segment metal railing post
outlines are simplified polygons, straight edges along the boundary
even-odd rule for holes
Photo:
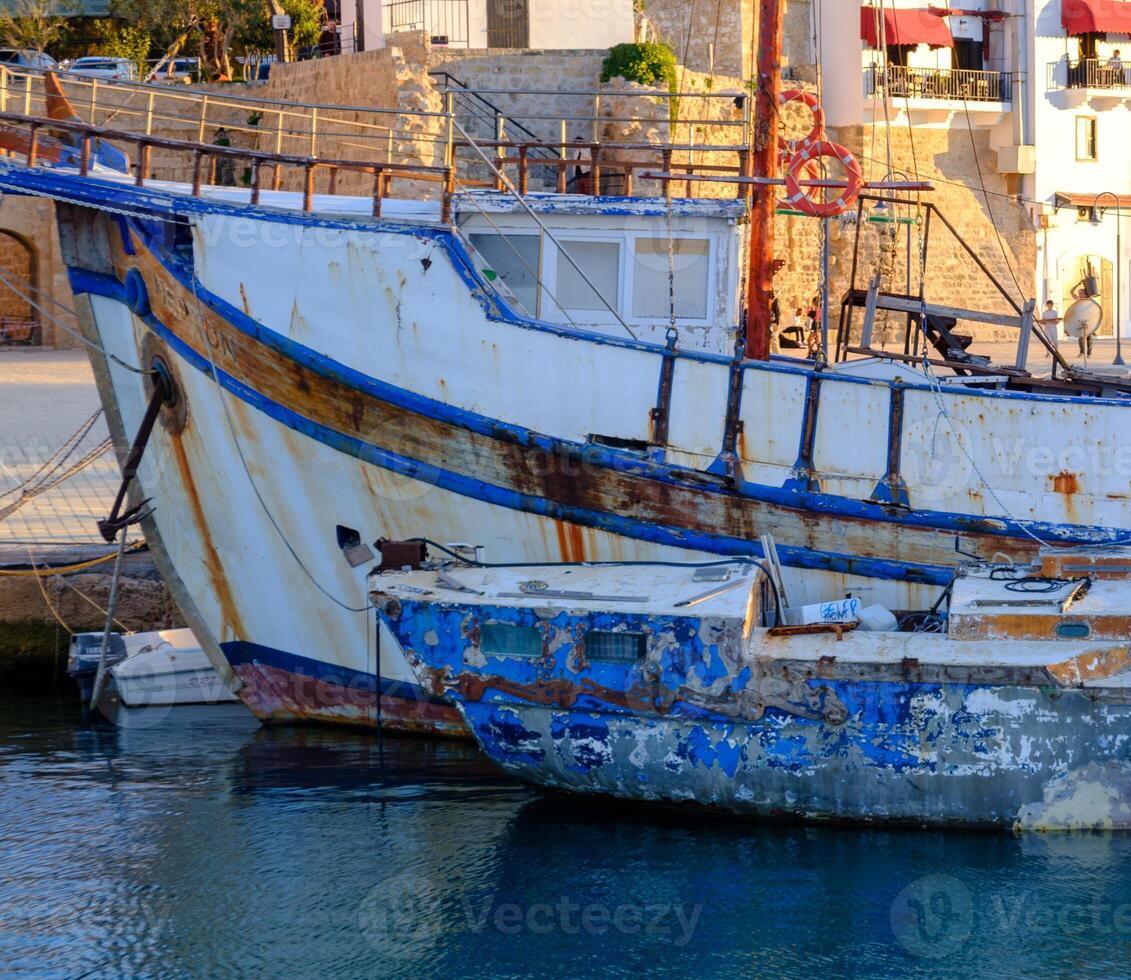
[[[94,78],[91,82],[91,87],[90,96],[88,121],[93,125],[97,124],[96,116],[97,106],[98,79]]]
[[[592,131],[592,138],[593,142],[599,142],[600,135],[599,130],[600,101],[601,97],[599,92],[594,93],[593,108]]]
[[[207,122],[207,112],[209,100],[209,96],[205,94],[201,98],[198,132],[198,137],[197,141],[202,144],[205,140],[205,134]]]
[[[283,111],[279,110],[276,114],[275,143],[275,154],[282,154],[283,128]]]
[[[495,181],[495,190],[502,192],[505,188],[503,177],[505,166],[506,148],[501,145],[505,138],[505,120],[501,113],[496,110],[495,117],[495,139],[498,144],[495,149],[497,161],[497,175]]]
[[[153,113],[155,93],[151,91],[148,95],[146,112],[145,135],[152,135],[153,119]]]
[[[311,109],[310,123],[311,127],[310,132],[309,156],[312,158],[317,158],[317,134],[318,108],[316,106]]]
[[[446,126],[446,140],[445,167],[454,167],[455,156],[454,147],[454,103],[453,92],[449,90],[445,92],[445,111],[447,115]]]
[[[30,74],[25,76],[24,110],[24,115],[31,115],[32,85],[32,78]]]
[[[0,112],[7,112],[8,87],[9,75],[8,69],[4,68],[0,70]]]
[[[568,183],[567,170],[567,134],[568,132],[566,120],[563,118],[560,122],[560,136],[559,155],[561,162],[557,169],[557,176],[556,187],[557,193],[562,194],[566,193]]]

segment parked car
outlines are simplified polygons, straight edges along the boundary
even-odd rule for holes
[[[174,58],[171,63],[160,60],[150,62],[151,79],[156,82],[173,82],[191,84],[199,80],[199,59],[194,57]]]
[[[54,58],[44,52],[40,52],[28,49],[0,48],[0,64],[15,73],[21,68],[42,71],[56,70],[58,65]]]
[[[91,77],[124,81],[131,81],[136,80],[137,74],[135,63],[129,59],[93,56],[79,57],[71,63],[67,70],[71,73]]]

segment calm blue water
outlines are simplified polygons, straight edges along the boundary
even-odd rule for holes
[[[383,766],[373,738],[314,730],[250,729],[238,723],[176,721],[161,729],[121,732],[83,727],[72,704],[0,698],[0,971],[9,976],[182,976],[380,977],[692,974],[704,976],[1122,977],[1131,975],[1131,837],[1052,837],[789,828],[623,813],[598,802],[571,803],[545,798],[497,774],[467,747],[386,739]]]

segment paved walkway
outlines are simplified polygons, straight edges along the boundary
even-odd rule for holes
[[[85,351],[25,351],[0,349],[0,509],[13,502],[15,494],[3,495],[28,479],[101,406]],[[121,477],[113,452],[109,451],[58,487],[30,500],[0,523],[0,545],[103,543],[94,522],[108,514]],[[100,417],[70,457],[74,461],[108,437],[105,421]]]

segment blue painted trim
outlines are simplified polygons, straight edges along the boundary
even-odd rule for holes
[[[248,641],[228,641],[220,643],[221,649],[232,668],[244,665],[260,665],[283,671],[323,683],[329,683],[367,691],[376,691],[376,674],[318,660]],[[448,704],[445,700],[434,696],[415,683],[391,678],[381,677],[383,696],[434,704]]]
[[[722,534],[671,527],[609,513],[561,504],[442,469],[381,448],[316,423],[271,400],[211,364],[151,314],[141,319],[189,364],[256,409],[284,425],[338,451],[389,470],[423,480],[448,491],[510,509],[608,530],[622,536],[669,546],[735,556],[760,555],[760,548],[756,543]],[[827,570],[870,577],[909,580],[942,585],[951,580],[951,569],[941,566],[915,565],[780,545],[779,552],[784,563],[794,567]],[[87,289],[105,285],[106,277],[88,273],[73,275],[72,281]],[[102,293],[123,302],[124,296],[120,285]]]
[[[219,372],[222,385],[282,423],[343,452],[406,475],[422,478],[459,494],[521,510],[606,529],[630,537],[680,547],[733,555],[759,554],[755,543],[725,535],[660,526],[587,509],[563,506],[443,470],[377,448],[313,422],[265,398],[237,380]],[[289,359],[385,402],[491,437],[507,437],[519,446],[534,446],[551,453],[572,453],[596,465],[678,486],[689,485],[678,477],[683,468],[664,465],[601,446],[577,444],[547,437],[388,385],[340,364],[266,328],[195,283],[197,296],[233,326]],[[892,514],[880,504],[817,493],[800,493],[767,486],[742,483],[741,496],[795,510],[913,526],[948,533],[976,533],[1019,538],[1026,533],[1018,522],[931,511]],[[785,564],[886,578],[910,579],[945,584],[951,573],[943,566],[927,566],[785,547],[780,549]],[[1025,526],[1043,538],[1092,544],[1119,538],[1113,529],[1031,522]],[[121,283],[101,274],[71,270],[73,288],[125,301]],[[145,321],[188,361],[204,373],[212,374],[212,365],[151,315]],[[190,292],[194,285],[183,269],[167,255],[154,255]],[[693,485],[702,492],[734,494],[733,488],[704,486],[697,478]]]

